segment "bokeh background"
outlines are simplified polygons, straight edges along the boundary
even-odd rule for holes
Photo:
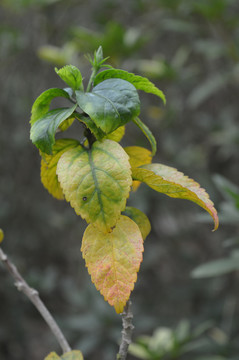
[[[2,247],[31,285],[39,290],[42,298],[54,315],[73,348],[81,349],[86,359],[114,359],[121,336],[121,319],[95,289],[91,282],[80,253],[81,239],[86,223],[76,216],[68,203],[52,199],[40,182],[40,161],[38,152],[29,139],[29,121],[31,106],[36,97],[47,88],[64,86],[53,70],[69,63],[79,66],[86,81],[90,74],[90,67],[83,54],[92,52],[101,44],[111,65],[148,77],[167,95],[167,105],[163,106],[158,98],[141,93],[141,118],[153,132],[158,142],[158,151],[154,161],[175,167],[196,180],[207,190],[219,211],[221,224],[219,230],[213,233],[213,222],[193,203],[167,198],[142,185],[129,199],[129,204],[143,210],[151,220],[152,231],[145,243],[144,259],[132,297],[134,317],[134,345],[128,359],[239,360],[238,265],[239,193],[238,189],[239,165],[239,0],[101,0],[1,0],[0,7],[0,156],[0,227],[6,232]],[[25,297],[17,291],[10,277],[0,263],[0,360],[41,360],[51,351],[61,351],[43,320]],[[149,146],[146,140],[134,126],[129,124],[122,145]],[[215,260],[210,266],[192,275],[193,270],[200,265]],[[137,341],[142,334],[149,336]]]

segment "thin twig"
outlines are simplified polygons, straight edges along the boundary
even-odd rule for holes
[[[122,338],[119,351],[117,355],[117,360],[126,360],[127,355],[129,346],[132,341],[132,334],[134,327],[132,323],[133,317],[133,315],[131,309],[132,302],[129,300],[126,305],[122,314],[122,328],[123,326],[122,334]]]
[[[0,259],[5,265],[9,273],[11,274],[15,281],[15,285],[19,291],[22,291],[29,299],[32,302],[48,325],[55,336],[59,344],[62,349],[63,353],[71,351],[71,349],[68,343],[59,327],[46,307],[40,298],[38,293],[35,289],[31,288],[23,278],[19,272],[14,264],[8,259],[7,255],[3,252],[0,247]]]

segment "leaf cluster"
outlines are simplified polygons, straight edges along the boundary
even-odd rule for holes
[[[175,198],[187,199],[194,202],[203,208],[213,217],[216,231],[218,224],[217,213],[206,191],[196,182],[175,169],[161,164],[151,164],[152,158],[156,151],[156,140],[146,124],[139,119],[140,107],[138,89],[156,95],[165,103],[164,93],[146,78],[121,70],[111,68],[100,72],[101,67],[106,67],[101,46],[90,60],[92,67],[92,72],[85,91],[82,76],[79,69],[69,64],[55,72],[70,87],[62,89],[55,88],[47,90],[40,95],[33,104],[31,122],[31,140],[39,150],[42,158],[41,173],[42,183],[51,194],[58,199],[66,199],[74,209],[89,225],[84,233],[81,250],[93,282],[110,305],[114,306],[117,313],[122,312],[133,288],[142,259],[143,241],[151,230],[148,218],[140,210],[128,207],[126,203],[132,186],[135,191],[142,181],[154,190]],[[134,146],[123,148],[119,143],[124,133],[126,124],[131,121],[137,125],[149,140],[152,150]],[[57,131],[66,131],[75,120],[83,127],[83,135],[81,139],[55,139]],[[50,110],[51,101],[58,96],[68,99],[72,106]]]

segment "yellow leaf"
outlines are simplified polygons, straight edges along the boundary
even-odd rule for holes
[[[58,356],[55,352],[51,352],[45,359],[46,360],[83,360],[83,356],[81,352],[82,351],[76,350],[72,350],[74,351],[67,352],[60,356]]]
[[[53,151],[52,156],[44,153],[43,157],[41,161],[41,181],[44,186],[52,196],[60,200],[65,198],[61,188],[56,172],[57,164],[60,158],[64,152],[80,144],[76,140],[68,139],[58,139],[53,146]]]
[[[132,168],[138,167],[146,164],[150,164],[152,161],[152,152],[147,149],[141,147],[135,146],[131,146],[129,147],[125,147],[124,150],[125,150],[129,157],[130,164]],[[140,185],[141,182],[139,181],[133,181],[132,186],[132,190],[135,191],[137,190]]]
[[[126,200],[129,195],[130,188],[132,181],[130,166],[128,156],[119,144],[111,140],[106,139],[101,142],[95,141],[90,150],[81,146],[71,149],[63,154],[60,159],[57,166],[57,172],[59,180],[65,196],[77,213],[89,223],[93,223],[104,232],[108,232],[116,224],[121,212],[125,208]]]
[[[205,190],[196,182],[175,169],[161,164],[148,164],[150,165],[145,165],[140,168],[136,168],[132,169],[132,178],[145,183],[153,189],[157,191],[165,194],[171,197],[176,198],[186,199],[194,202],[200,206],[208,212],[212,217],[214,221],[214,230],[218,229],[219,222],[216,210],[213,203],[209,198],[209,196]]]
[[[61,360],[83,360],[83,356],[81,352],[82,351],[76,350],[75,350],[65,353],[61,356]]]
[[[143,212],[136,208],[132,207],[126,207],[124,212],[122,213],[132,219],[138,226],[141,232],[143,239],[144,240],[145,240],[151,230],[151,226],[150,222],[148,218]]]
[[[51,352],[45,359],[46,360],[60,360],[61,359],[55,352]]]
[[[65,131],[71,126],[75,119],[75,116],[74,116],[72,117],[71,117],[65,120],[59,127],[60,131],[63,131],[61,132]]]
[[[128,147],[125,147],[124,149],[126,153],[127,153],[129,157],[129,161],[132,168],[138,167],[143,165],[150,164],[152,160],[152,154],[149,150],[142,147],[136,146],[132,146]]]
[[[116,130],[109,134],[104,137],[106,139],[112,140],[118,142],[120,142],[123,137],[125,133],[125,126],[120,126],[120,127],[116,129]]]
[[[120,127],[116,129],[116,130],[111,133],[106,135],[107,136],[103,136],[103,139],[108,139],[116,142],[120,142],[123,137],[125,133],[125,126],[120,126]],[[84,146],[88,146],[88,140],[86,139],[84,143]]]
[[[136,223],[128,217],[121,215],[116,225],[111,232],[106,234],[100,231],[91,224],[86,229],[83,238],[81,249],[92,281],[110,305],[114,306],[117,313],[123,312],[124,307],[128,299],[136,281],[139,268],[142,260],[143,246],[143,241],[141,233]]]
[[[4,233],[2,229],[0,229],[0,243],[3,241],[4,237]]]

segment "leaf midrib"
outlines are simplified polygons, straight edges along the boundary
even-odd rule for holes
[[[102,217],[105,224],[106,224],[105,213],[104,215],[103,206],[103,202],[102,202],[100,190],[97,178],[95,171],[95,167],[92,154],[92,150],[90,149],[88,152],[88,154],[89,162],[92,174],[93,180],[94,181],[97,194],[98,199],[100,206],[100,212],[102,213]]]
[[[107,97],[106,97],[103,95],[97,93],[97,90],[96,92],[92,92],[94,95],[99,97],[105,100],[105,103],[109,102],[112,107],[114,110],[116,114],[119,118],[119,119],[121,118],[119,113],[116,107],[112,101]],[[104,115],[105,113],[105,109],[104,110]],[[103,107],[105,108],[105,106]]]

